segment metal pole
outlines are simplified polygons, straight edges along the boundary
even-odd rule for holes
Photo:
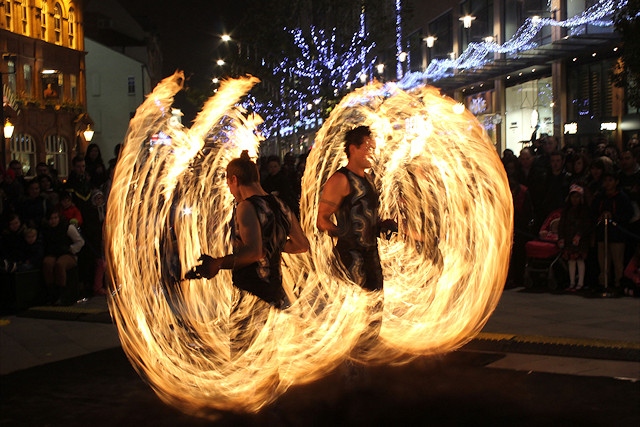
[[[607,217],[604,220],[604,280],[605,292],[607,291],[608,285],[608,267],[609,263],[608,256],[608,225],[609,221]]]

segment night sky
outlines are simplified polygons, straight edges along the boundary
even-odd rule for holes
[[[183,0],[171,4],[177,7],[166,7],[166,3],[155,0],[119,0],[122,5],[134,16],[149,20],[157,29],[163,53],[164,64],[163,69],[165,76],[178,69],[184,70],[186,75],[198,80],[209,78],[218,55],[215,50],[221,34],[226,33],[231,33],[242,20],[242,11],[246,2],[234,0],[226,2],[211,0]]]
[[[220,36],[225,33],[233,34],[234,29],[241,23],[248,0],[236,0],[225,2],[213,0],[182,0],[171,4],[176,7],[167,6],[167,3],[154,0],[117,0],[129,13],[141,21],[147,20],[157,31],[163,55],[163,78],[178,70],[184,71],[187,81],[185,86],[203,91],[207,90],[216,67],[215,63],[219,56],[215,49],[221,43]],[[188,126],[198,112],[192,103],[185,101],[185,92],[180,92],[176,97],[174,105],[184,112],[183,123]]]

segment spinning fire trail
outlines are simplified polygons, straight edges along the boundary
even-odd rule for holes
[[[117,168],[109,203],[107,224],[108,264],[114,287],[109,304],[124,349],[134,367],[164,401],[188,413],[212,416],[219,410],[256,411],[295,385],[320,379],[350,356],[366,363],[405,363],[418,356],[452,351],[472,339],[484,325],[497,304],[507,272],[513,212],[510,191],[498,155],[479,124],[469,112],[453,113],[454,102],[428,86],[405,91],[391,84],[369,84],[344,98],[320,130],[308,160],[302,184],[301,224],[310,241],[312,250],[302,255],[283,254],[284,285],[294,304],[283,312],[233,288],[229,269],[211,279],[181,280],[187,270],[197,264],[201,252],[217,257],[230,252],[230,229],[233,199],[226,186],[224,171],[228,162],[247,148],[255,157],[260,141],[255,132],[256,118],[238,107],[238,102],[258,80],[249,78],[227,81],[206,104],[190,130],[169,120],[173,97],[183,87],[180,73],[162,81],[133,117]],[[347,161],[343,149],[343,132],[357,125],[370,125],[377,140],[377,161],[373,169],[380,188],[381,218],[396,218],[400,229],[388,240],[379,240],[385,280],[381,329],[367,352],[353,352],[355,345],[369,330],[371,307],[378,299],[351,283],[332,253],[332,239],[315,227],[320,190],[328,177]]]

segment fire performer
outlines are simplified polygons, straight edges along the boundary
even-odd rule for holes
[[[281,200],[263,190],[260,184],[258,168],[250,158],[247,151],[243,151],[240,157],[230,161],[226,169],[227,184],[236,202],[232,223],[234,228],[233,239],[233,253],[217,258],[204,254],[200,257],[201,263],[187,273],[186,279],[200,278],[212,278],[222,269],[231,269],[233,284],[240,289],[253,294],[277,308],[282,309],[289,307],[291,303],[282,286],[281,253],[303,253],[309,249],[309,243],[295,215]]]
[[[345,152],[349,162],[329,178],[325,184],[319,201],[317,223],[318,229],[337,239],[335,250],[340,260],[350,274],[350,279],[367,291],[381,291],[383,287],[383,274],[378,249],[377,238],[381,231],[397,231],[397,224],[392,220],[379,221],[378,216],[379,197],[371,174],[365,171],[372,166],[376,144],[369,126],[359,126],[347,132],[345,136]],[[336,224],[331,218],[335,214]]]

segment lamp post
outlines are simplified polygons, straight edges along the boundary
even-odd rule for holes
[[[15,128],[8,118],[7,118],[5,122],[4,115],[4,111],[3,111],[2,115],[2,119],[4,123],[3,129],[3,133],[4,137],[2,149],[3,163],[3,169],[6,168],[6,154],[7,150],[6,147],[12,136]],[[4,110],[4,106],[3,104],[2,109]]]

